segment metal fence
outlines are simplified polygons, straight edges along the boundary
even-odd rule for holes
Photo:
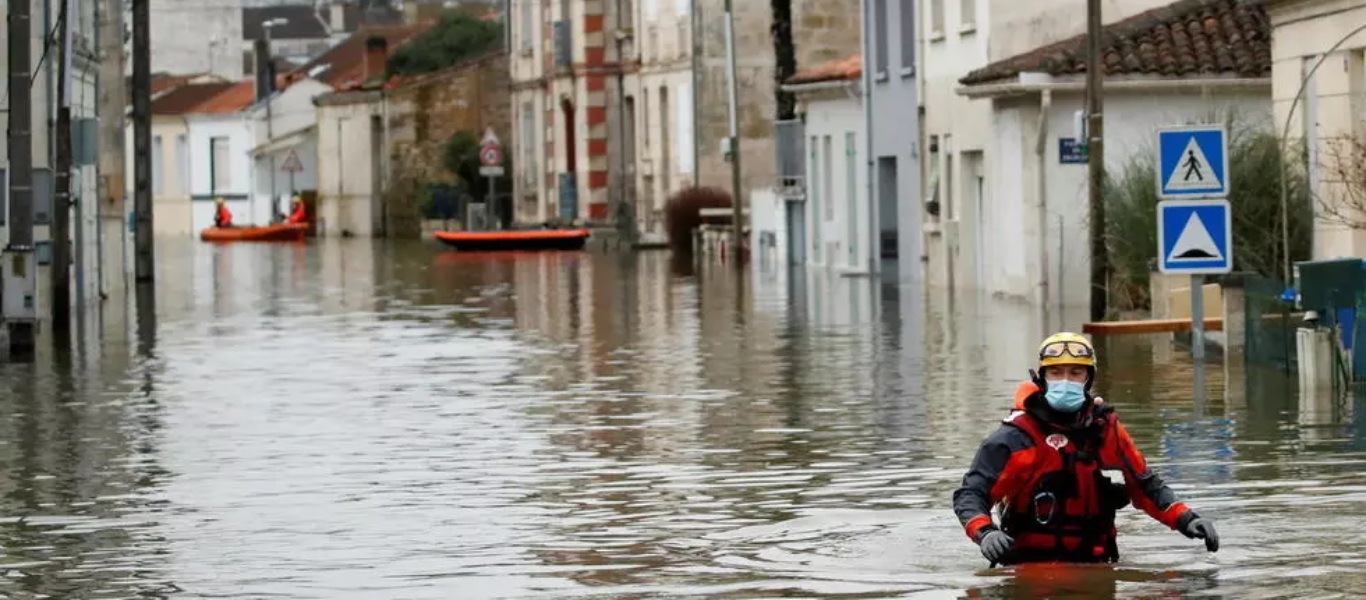
[[[1244,289],[1246,306],[1245,319],[1246,335],[1245,358],[1248,364],[1278,369],[1288,374],[1297,371],[1296,331],[1299,325],[1292,316],[1294,309],[1293,303],[1282,298],[1287,286],[1279,280],[1250,274],[1245,280]]]

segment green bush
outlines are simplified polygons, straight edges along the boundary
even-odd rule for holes
[[[432,72],[447,68],[497,49],[503,45],[503,27],[497,20],[483,20],[476,11],[456,9],[446,13],[436,25],[392,54],[388,61],[387,68],[389,75],[410,75]]]
[[[1228,119],[1230,175],[1233,185],[1229,198],[1233,221],[1234,269],[1282,280],[1283,263],[1280,201],[1282,168],[1279,161],[1281,151],[1277,135],[1241,126]],[[1120,171],[1107,179],[1103,194],[1106,205],[1106,239],[1110,270],[1110,305],[1115,312],[1150,309],[1149,274],[1156,269],[1158,246],[1156,235],[1157,196],[1154,153],[1150,147],[1136,151]],[[1302,154],[1291,145],[1285,172],[1289,186],[1290,255],[1292,260],[1307,260],[1311,255],[1312,215],[1310,195],[1304,174]]]

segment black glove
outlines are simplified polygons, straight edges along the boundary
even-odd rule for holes
[[[1009,536],[1000,530],[993,527],[981,536],[978,543],[983,556],[992,563],[1000,563],[1010,550],[1013,548],[1014,540]]]
[[[1202,517],[1193,511],[1189,511],[1182,517],[1179,528],[1180,532],[1189,538],[1193,539],[1197,538],[1204,539],[1206,547],[1209,552],[1217,552],[1219,548],[1219,538],[1211,520]]]

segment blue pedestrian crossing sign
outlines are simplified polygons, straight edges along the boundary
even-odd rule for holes
[[[1187,125],[1162,128],[1158,130],[1157,159],[1158,195],[1160,199],[1226,198],[1230,189],[1226,130],[1222,125]]]
[[[1158,202],[1157,231],[1159,245],[1158,270],[1165,274],[1220,274],[1231,272],[1233,251],[1230,202],[1222,200],[1173,200]]]

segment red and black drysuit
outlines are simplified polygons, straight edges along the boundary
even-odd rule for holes
[[[1111,408],[1090,398],[1080,413],[1066,416],[1048,407],[1037,385],[1025,381],[1017,391],[1015,406],[1002,425],[983,442],[953,499],[955,511],[969,538],[980,544],[983,537],[996,528],[991,517],[991,507],[1005,501],[1001,530],[1014,539],[1014,547],[1000,562],[1004,564],[1051,561],[1080,562],[1115,562],[1118,558],[1114,520],[1116,511],[1131,502],[1167,527],[1184,533],[1189,522],[1197,517],[1156,474],[1148,470],[1145,459]],[[1123,474],[1124,485],[1113,483],[1101,471],[1118,470]]]

